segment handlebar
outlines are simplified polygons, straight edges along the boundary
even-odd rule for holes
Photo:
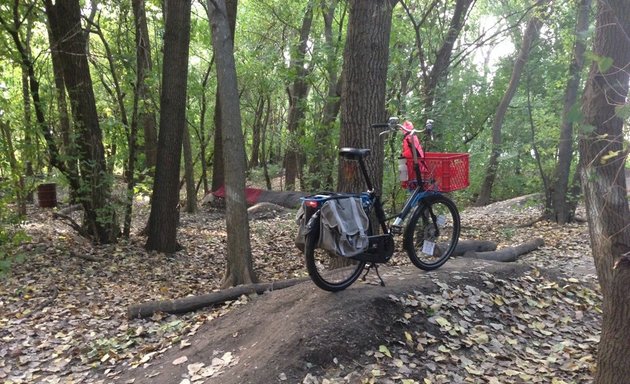
[[[370,125],[372,128],[387,129],[379,134],[381,136],[392,132],[396,132],[400,130],[408,134],[426,133],[432,141],[433,139],[433,126],[434,120],[430,119],[426,120],[425,128],[421,130],[410,129],[401,124],[398,117],[390,117],[387,123],[379,123]]]

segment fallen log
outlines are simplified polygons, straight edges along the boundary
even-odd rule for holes
[[[453,252],[452,256],[460,256],[464,255],[468,251],[480,252],[495,251],[497,247],[497,244],[491,241],[485,240],[459,240],[456,247]]]
[[[300,278],[267,283],[259,283],[243,285],[207,294],[195,296],[190,296],[178,299],[170,300],[154,301],[130,306],[127,315],[129,319],[150,317],[157,312],[164,312],[174,314],[190,312],[199,309],[239,298],[241,296],[255,293],[262,294],[267,291],[277,290],[289,287],[308,280],[308,278]]]
[[[463,257],[467,257],[504,262],[512,262],[517,260],[518,256],[532,251],[545,244],[543,238],[537,238],[514,247],[503,248],[497,251],[481,252],[469,251],[464,253]]]

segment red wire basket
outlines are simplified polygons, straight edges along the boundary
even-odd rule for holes
[[[425,152],[425,157],[420,161],[421,165],[423,161],[427,168],[421,166],[422,172],[422,178],[424,182],[429,183],[435,181],[440,191],[447,192],[464,189],[469,186],[469,153],[449,153]]]

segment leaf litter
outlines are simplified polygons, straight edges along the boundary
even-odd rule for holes
[[[545,247],[521,257],[519,261],[536,267],[528,276],[501,280],[483,272],[476,284],[459,281],[436,281],[437,293],[410,292],[389,297],[405,309],[388,342],[366,351],[360,364],[335,356],[335,366],[317,377],[309,373],[302,382],[323,383],[349,382],[378,383],[554,382],[566,383],[592,380],[601,318],[600,301],[585,223],[560,226],[542,221],[529,226],[518,226],[540,215],[540,207],[519,203],[515,206],[472,208],[462,214],[464,236],[495,241],[502,247],[543,236]],[[130,240],[113,245],[95,247],[51,219],[50,212],[34,209],[24,227],[33,240],[22,247],[27,261],[14,265],[0,287],[0,379],[6,383],[107,383],[129,368],[148,365],[171,348],[186,350],[200,326],[248,302],[247,297],[205,310],[177,316],[158,313],[149,320],[126,320],[126,307],[142,301],[178,298],[217,290],[223,273],[226,236],[222,211],[205,208],[196,215],[183,214],[177,238],[185,249],[171,256],[143,251],[144,238],[134,234]],[[251,239],[256,272],[261,282],[306,276],[302,258],[293,245],[294,229],[292,212],[273,219],[251,221]],[[221,355],[209,363],[181,361],[187,368],[189,382],[200,382],[239,362],[229,351],[216,351]],[[136,233],[144,226],[149,207],[140,205],[134,220]],[[393,271],[409,264],[405,256],[398,252],[391,265]]]

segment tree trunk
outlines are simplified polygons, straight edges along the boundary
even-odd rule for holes
[[[569,193],[569,177],[573,153],[573,124],[576,119],[573,111],[577,109],[577,100],[581,76],[584,65],[584,56],[586,48],[586,36],[589,26],[589,18],[591,7],[591,0],[580,0],[575,31],[575,42],[572,61],[569,67],[569,77],[565,91],[562,119],[558,149],[558,159],[548,194],[550,198],[550,204],[546,208],[549,218],[560,224],[564,224],[571,221],[575,214],[575,204],[570,204],[570,201],[577,201],[577,196]]]
[[[337,0],[332,0],[325,10],[323,10],[324,26],[324,34],[327,54],[326,58],[327,92],[326,100],[322,111],[322,115],[318,126],[316,126],[316,134],[318,138],[315,142],[315,155],[313,160],[309,162],[309,191],[329,190],[333,190],[333,166],[335,162],[337,154],[333,151],[334,145],[333,130],[334,132],[335,122],[339,113],[341,101],[341,93],[342,81],[339,79],[338,72],[337,58],[339,35],[336,41],[333,35],[333,24]]]
[[[185,169],[186,191],[186,212],[191,213],[195,213],[197,210],[197,203],[196,188],[194,178],[194,166],[192,156],[192,150],[190,137],[190,133],[188,127],[185,127],[183,140],[184,162]]]
[[[249,224],[247,218],[247,209],[245,197],[245,173],[246,169],[244,140],[242,131],[238,89],[234,57],[233,36],[230,30],[225,0],[208,0],[208,7],[212,32],[212,42],[216,60],[218,92],[220,102],[221,114],[223,157],[224,164],[229,165],[229,172],[225,171],[227,246],[227,263],[226,272],[222,282],[222,287],[251,283],[255,281],[249,237]]]
[[[179,186],[179,177],[183,135],[186,128],[186,95],[190,31],[191,1],[167,0],[168,16],[166,20],[164,39],[164,54],[162,83],[163,87],[160,106],[160,125],[158,143],[158,152],[150,215],[148,229],[147,250],[156,250],[160,252],[172,253],[179,249],[176,236],[176,230],[178,218]]]
[[[475,0],[457,0],[453,12],[448,31],[441,46],[437,52],[429,73],[425,78],[425,83],[423,88],[425,113],[427,113],[430,119],[432,116],[432,112],[437,90],[440,83],[447,77],[449,68],[451,64],[451,57],[455,43],[465,23],[469,11]]]
[[[128,134],[128,158],[125,173],[127,185],[123,234],[127,239],[130,234],[135,183],[135,173],[137,156],[138,126],[140,123],[144,129],[146,167],[155,168],[157,136],[155,120],[155,116],[146,109],[150,101],[145,81],[151,68],[150,48],[144,0],[133,0],[132,5],[134,16],[136,55],[136,82],[135,82],[131,124]]]
[[[375,190],[380,191],[382,183],[383,157],[383,145],[376,130],[369,128],[372,123],[381,123],[386,121],[385,100],[390,34],[393,2],[387,1],[371,1],[351,0],[346,45],[344,54],[341,111],[341,129],[339,147],[371,148],[371,154],[365,159],[367,168]],[[359,172],[344,172],[345,165],[343,160],[339,165],[338,190],[348,192],[364,191],[366,187]]]
[[[132,5],[134,17],[136,52],[136,96],[139,100],[138,122],[144,133],[144,148],[146,167],[150,169],[154,170],[157,160],[157,132],[156,117],[152,105],[149,88],[146,83],[152,69],[151,50],[144,0],[132,0]]]
[[[45,107],[39,93],[40,84],[35,74],[34,64],[27,49],[22,40],[18,30],[19,20],[15,20],[20,16],[15,9],[13,22],[11,25],[0,15],[0,23],[5,31],[10,35],[18,51],[22,67],[27,72],[30,95],[33,100],[33,106],[38,127],[46,142],[49,159],[49,165],[58,169],[68,177],[71,187],[75,190],[79,187],[78,177],[72,178],[67,174],[65,166],[61,159],[60,153],[51,130],[49,128],[45,118]],[[51,46],[53,50],[56,48]]]
[[[302,166],[301,162],[302,152],[299,140],[303,133],[301,127],[304,118],[309,88],[306,78],[309,72],[305,65],[305,58],[307,51],[307,45],[312,24],[313,14],[313,5],[311,0],[307,4],[300,31],[298,44],[295,50],[295,54],[291,61],[291,69],[296,74],[292,85],[288,90],[289,98],[289,106],[287,127],[289,138],[284,160],[285,174],[285,185],[287,190],[295,190],[295,182]]]
[[[496,110],[492,125],[492,146],[490,158],[487,165],[484,178],[478,198],[475,205],[482,206],[489,204],[492,190],[499,164],[499,158],[502,152],[502,125],[508,108],[517,90],[523,70],[528,59],[533,44],[538,35],[543,22],[535,13],[530,19],[527,24],[517,58],[514,64],[512,74],[507,89]],[[535,12],[550,0],[539,0],[534,11]]]
[[[82,186],[78,187],[79,200],[84,208],[84,225],[95,241],[102,243],[110,243],[116,240],[118,229],[114,208],[110,201],[110,193],[111,183],[107,174],[102,136],[102,132],[100,128],[86,51],[86,37],[81,28],[81,8],[78,0],[59,0],[54,6],[50,0],[45,0],[46,6],[52,31],[59,45],[65,85],[69,95],[75,124]]]
[[[252,131],[252,141],[251,156],[249,162],[248,168],[256,168],[259,164],[260,153],[261,135],[262,124],[264,123],[264,115],[266,103],[266,97],[260,95],[258,99],[256,109]]]
[[[201,100],[200,121],[198,136],[200,148],[200,156],[202,161],[201,165],[202,169],[202,176],[201,176],[204,188],[204,193],[208,193],[210,190],[208,182],[208,163],[209,159],[207,158],[208,136],[206,129],[206,125],[207,101],[207,95],[206,90],[208,81],[214,61],[214,57],[213,57],[204,75],[204,78],[202,84]]]
[[[215,128],[213,161],[212,180],[211,189],[215,191],[225,184],[225,168],[223,150],[223,139],[222,114],[220,97],[220,93],[217,86],[214,121]],[[226,12],[230,32],[229,37],[233,45],[234,42],[234,38],[238,0],[225,0]]]
[[[598,2],[594,46],[595,60],[591,67],[582,101],[582,108],[586,126],[594,129],[581,135],[579,145],[582,183],[585,194],[586,207],[593,255],[603,298],[603,320],[598,351],[598,365],[595,375],[595,384],[610,384],[627,382],[630,375],[630,365],[627,358],[630,354],[630,295],[628,291],[630,284],[630,212],[628,204],[624,167],[628,152],[627,145],[624,141],[624,119],[619,112],[628,108],[628,87],[630,79],[630,3],[626,0],[610,0],[605,2]]]

